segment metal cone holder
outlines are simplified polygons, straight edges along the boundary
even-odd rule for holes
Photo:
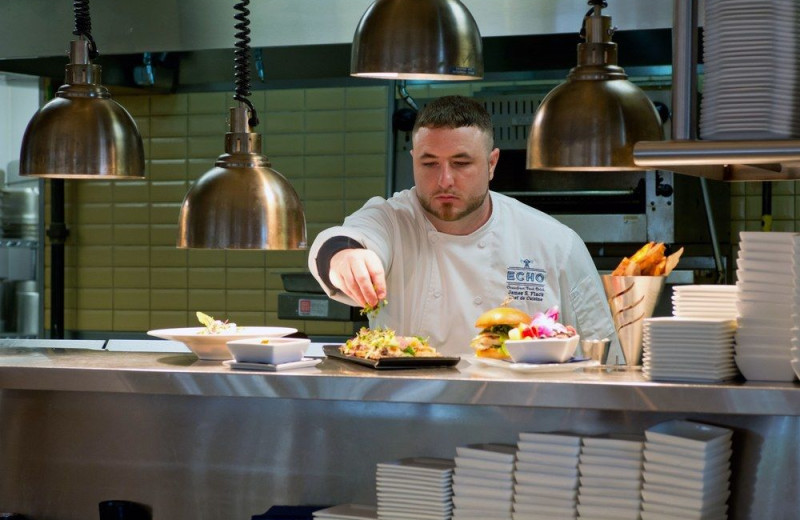
[[[629,369],[641,366],[642,362],[643,332],[644,319],[651,318],[665,284],[666,276],[622,276],[602,275],[602,281],[610,307],[615,327],[626,364]]]

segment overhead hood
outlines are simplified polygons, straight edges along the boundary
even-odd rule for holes
[[[116,0],[92,0],[93,35],[101,50],[107,54],[124,54],[166,51],[172,52],[230,48],[233,40],[232,4],[215,0],[141,0],[134,2],[120,2]],[[295,46],[351,43],[356,24],[372,0],[260,0],[251,4],[251,47]],[[63,55],[66,50],[63,45],[71,33],[73,15],[70,2],[54,2],[50,0],[4,0],[0,31],[3,37],[0,53],[1,58],[31,58]],[[580,28],[582,12],[586,9],[586,0],[463,0],[475,18],[484,37],[565,33],[576,33]],[[614,0],[609,8],[618,26],[624,30],[668,28],[672,26],[672,5],[668,2],[642,2],[638,0]]]
[[[151,53],[153,66],[166,72],[171,90],[230,83],[230,55],[234,34],[232,5],[218,0],[143,0],[135,2],[120,2],[116,0],[92,0],[93,34],[101,54],[96,62],[104,67],[104,84],[136,86],[133,69],[143,65],[143,53]],[[355,27],[372,0],[260,0],[251,4],[251,47],[262,54],[263,63],[271,80],[300,80],[320,78],[347,78],[349,74],[349,53]],[[497,0],[462,0],[477,21],[484,40],[487,73],[570,67],[573,59],[586,0]],[[52,77],[61,80],[66,56],[65,42],[69,41],[73,23],[71,3],[48,0],[4,0],[0,27],[0,70]],[[669,64],[669,30],[672,24],[672,2],[642,2],[638,0],[614,0],[609,8],[623,38],[627,34],[638,41],[652,43],[623,46],[631,52],[619,57],[623,65],[653,65],[653,53],[659,53],[658,64]],[[655,42],[649,33],[662,34]]]

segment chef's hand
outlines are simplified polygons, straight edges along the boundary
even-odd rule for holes
[[[330,266],[329,279],[333,285],[355,301],[360,307],[371,306],[376,306],[378,302],[386,298],[386,292],[385,273],[382,263],[376,253],[367,249],[356,248],[358,249],[345,249],[336,253],[331,259]]]

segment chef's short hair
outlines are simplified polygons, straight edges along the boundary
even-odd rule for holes
[[[421,128],[447,128],[476,127],[484,131],[489,138],[490,150],[493,146],[493,128],[491,116],[482,104],[474,99],[463,96],[452,95],[438,98],[424,106],[417,115],[412,132],[412,137]]]

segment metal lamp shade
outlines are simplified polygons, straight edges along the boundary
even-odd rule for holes
[[[178,248],[247,249],[289,250],[306,248],[306,225],[301,203],[294,189],[285,177],[271,167],[266,157],[254,154],[225,155],[217,160],[216,166],[202,176],[192,187],[184,198],[179,217],[179,234],[177,244]]]
[[[393,79],[454,80],[472,80],[483,78],[483,65],[482,42],[478,27],[470,12],[459,0],[376,0],[366,11],[358,24],[353,40],[351,59],[351,76]]]
[[[639,141],[655,141],[663,139],[663,132],[657,111],[645,93],[638,87],[626,79],[599,80],[577,80],[571,79],[557,87],[545,97],[535,115],[528,142],[528,155],[527,168],[534,169],[573,171],[590,170],[636,170],[643,169],[634,164],[633,155],[634,144]]]
[[[126,110],[108,96],[102,97],[83,96],[87,93],[86,85],[65,85],[60,88],[56,97],[39,110],[30,121],[23,136],[20,159],[20,175],[53,178],[76,179],[123,178],[140,179],[144,177],[145,162],[142,140],[135,123]]]
[[[556,87],[545,97],[534,116],[528,139],[527,154],[527,168],[533,169],[576,171],[594,170],[601,171],[637,170],[644,169],[634,164],[633,147],[637,141],[657,141],[663,139],[662,123],[654,105],[641,89],[629,81],[623,69],[617,65],[617,45],[611,41],[612,29],[610,17],[601,15],[601,6],[595,5],[594,14],[584,17],[585,42],[578,45],[577,64],[569,73],[566,82]]]
[[[135,122],[128,112],[111,98],[109,91],[100,84],[101,67],[90,63],[88,56],[88,42],[84,40],[71,41],[70,62],[66,67],[65,82],[57,91],[54,99],[45,104],[31,119],[23,136],[20,157],[20,175],[69,179],[140,179],[144,177],[145,165],[142,139]]]

